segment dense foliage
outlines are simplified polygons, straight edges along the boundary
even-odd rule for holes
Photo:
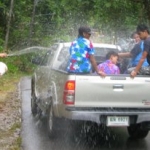
[[[1,58],[0,61],[5,62],[3,63],[7,64],[8,69],[8,73],[11,74],[19,74],[23,72],[23,73],[32,74],[34,70],[37,66],[36,64],[32,63],[32,61],[35,57],[36,58],[35,54],[31,53],[30,54],[26,54],[17,56],[9,57],[5,58]]]
[[[8,29],[8,21],[11,16],[11,25],[9,35],[9,39],[7,47],[9,50],[19,49],[35,45],[39,45],[48,46],[55,40],[69,40],[77,36],[77,32],[76,34],[77,28],[81,25],[87,25],[98,31],[102,36],[102,34],[110,36],[121,37],[128,37],[135,28],[137,24],[143,22],[149,25],[150,21],[150,10],[149,8],[150,4],[150,0],[122,0],[124,1],[116,0],[73,0],[75,1],[65,0],[14,0],[13,7],[13,11],[10,15],[11,0],[1,0],[0,3],[0,49],[3,50],[5,41],[5,36]]]

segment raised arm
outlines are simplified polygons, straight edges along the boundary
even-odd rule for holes
[[[98,74],[103,77],[105,77],[107,75],[103,72],[98,70],[97,64],[95,59],[94,55],[90,55],[90,60],[93,67],[97,74]]]
[[[119,57],[124,58],[128,58],[132,57],[132,54],[130,52],[127,52],[123,53],[118,53]]]
[[[7,57],[7,53],[0,53],[0,57]]]

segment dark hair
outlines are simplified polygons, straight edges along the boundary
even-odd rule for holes
[[[89,27],[85,26],[81,26],[78,30],[78,37],[83,36],[84,31],[86,33],[92,34],[91,33],[91,29]]]
[[[144,24],[139,24],[136,29],[138,31],[136,32],[141,32],[142,30],[142,32],[146,30],[148,33],[149,34],[150,33],[148,27]]]
[[[118,53],[114,51],[111,51],[106,54],[106,59],[110,59],[111,56],[115,56],[119,57]]]

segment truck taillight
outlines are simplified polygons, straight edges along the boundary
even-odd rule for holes
[[[67,81],[65,85],[64,92],[64,96],[63,101],[64,99],[64,104],[71,105],[73,105],[75,100],[75,81],[69,80],[71,81]]]

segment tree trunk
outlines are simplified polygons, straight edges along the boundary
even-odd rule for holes
[[[146,14],[146,18],[148,19],[149,26],[150,24],[150,0],[144,0],[144,2],[143,2]]]
[[[34,22],[35,15],[36,7],[37,3],[38,5],[39,0],[34,0],[33,8],[31,20],[30,27],[29,40],[28,44],[29,42],[29,46],[31,46],[33,34]]]
[[[5,39],[4,49],[7,50],[8,48],[8,46],[9,34],[11,23],[11,19],[13,11],[14,0],[11,0],[10,9],[8,19],[7,27]]]

